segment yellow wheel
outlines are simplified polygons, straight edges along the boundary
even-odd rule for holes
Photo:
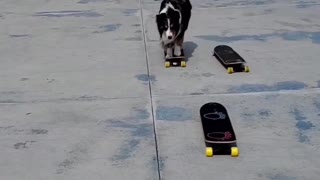
[[[170,67],[170,62],[165,62],[165,67],[168,68]]]
[[[213,148],[211,147],[207,147],[206,150],[206,156],[208,157],[212,157],[213,155]]]
[[[232,74],[234,71],[232,67],[228,67],[227,72],[230,74]]]
[[[249,66],[245,66],[244,70],[246,71],[244,72],[250,72]]]
[[[186,61],[181,61],[181,67],[186,67]]]
[[[238,147],[232,147],[231,150],[231,156],[234,157],[238,157],[239,155],[239,151]]]

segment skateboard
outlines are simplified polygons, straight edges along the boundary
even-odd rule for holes
[[[200,114],[204,135],[204,139],[206,146],[206,156],[211,157],[214,155],[230,155],[233,157],[239,157],[239,150],[236,144],[236,136],[226,109],[222,104],[214,102],[210,102],[203,105],[200,109]]]
[[[165,51],[164,53],[165,63],[165,67],[168,68],[171,66],[177,66],[186,67],[186,63],[183,48],[181,51],[181,55],[179,56],[175,56],[173,52],[174,52],[174,50],[172,47],[172,54],[173,56],[169,58],[166,58],[167,53]]]
[[[213,54],[227,70],[228,73],[230,74],[236,71],[241,71],[248,72],[250,71],[249,66],[246,65],[246,61],[234,50],[230,47],[226,45],[218,45],[220,46],[216,46],[213,51]]]

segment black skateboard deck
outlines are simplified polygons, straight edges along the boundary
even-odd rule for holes
[[[172,66],[177,66],[186,67],[186,63],[183,48],[181,51],[181,55],[179,56],[175,56],[174,53],[174,48],[172,48],[172,54],[173,56],[169,58],[166,58],[167,53],[165,51],[164,53],[165,63],[165,67],[168,68]]]
[[[236,71],[243,72],[249,72],[250,70],[248,66],[246,65],[246,61],[233,49],[230,47],[226,45],[218,45],[220,46],[216,46],[213,51],[213,54],[227,70],[228,73],[230,74]]]
[[[236,158],[239,154],[239,150],[236,146],[236,136],[234,131],[227,111],[225,107],[218,103],[214,102],[210,102],[203,105],[200,109],[200,115],[203,129],[205,144],[206,142],[206,155],[211,158],[214,154],[219,155],[226,155],[228,154]]]

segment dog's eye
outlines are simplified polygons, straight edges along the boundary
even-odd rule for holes
[[[168,26],[165,26],[165,28],[168,28]]]
[[[170,27],[173,27],[175,25],[171,24]]]

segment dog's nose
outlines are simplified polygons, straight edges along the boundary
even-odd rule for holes
[[[168,39],[172,39],[172,36],[168,36]]]

